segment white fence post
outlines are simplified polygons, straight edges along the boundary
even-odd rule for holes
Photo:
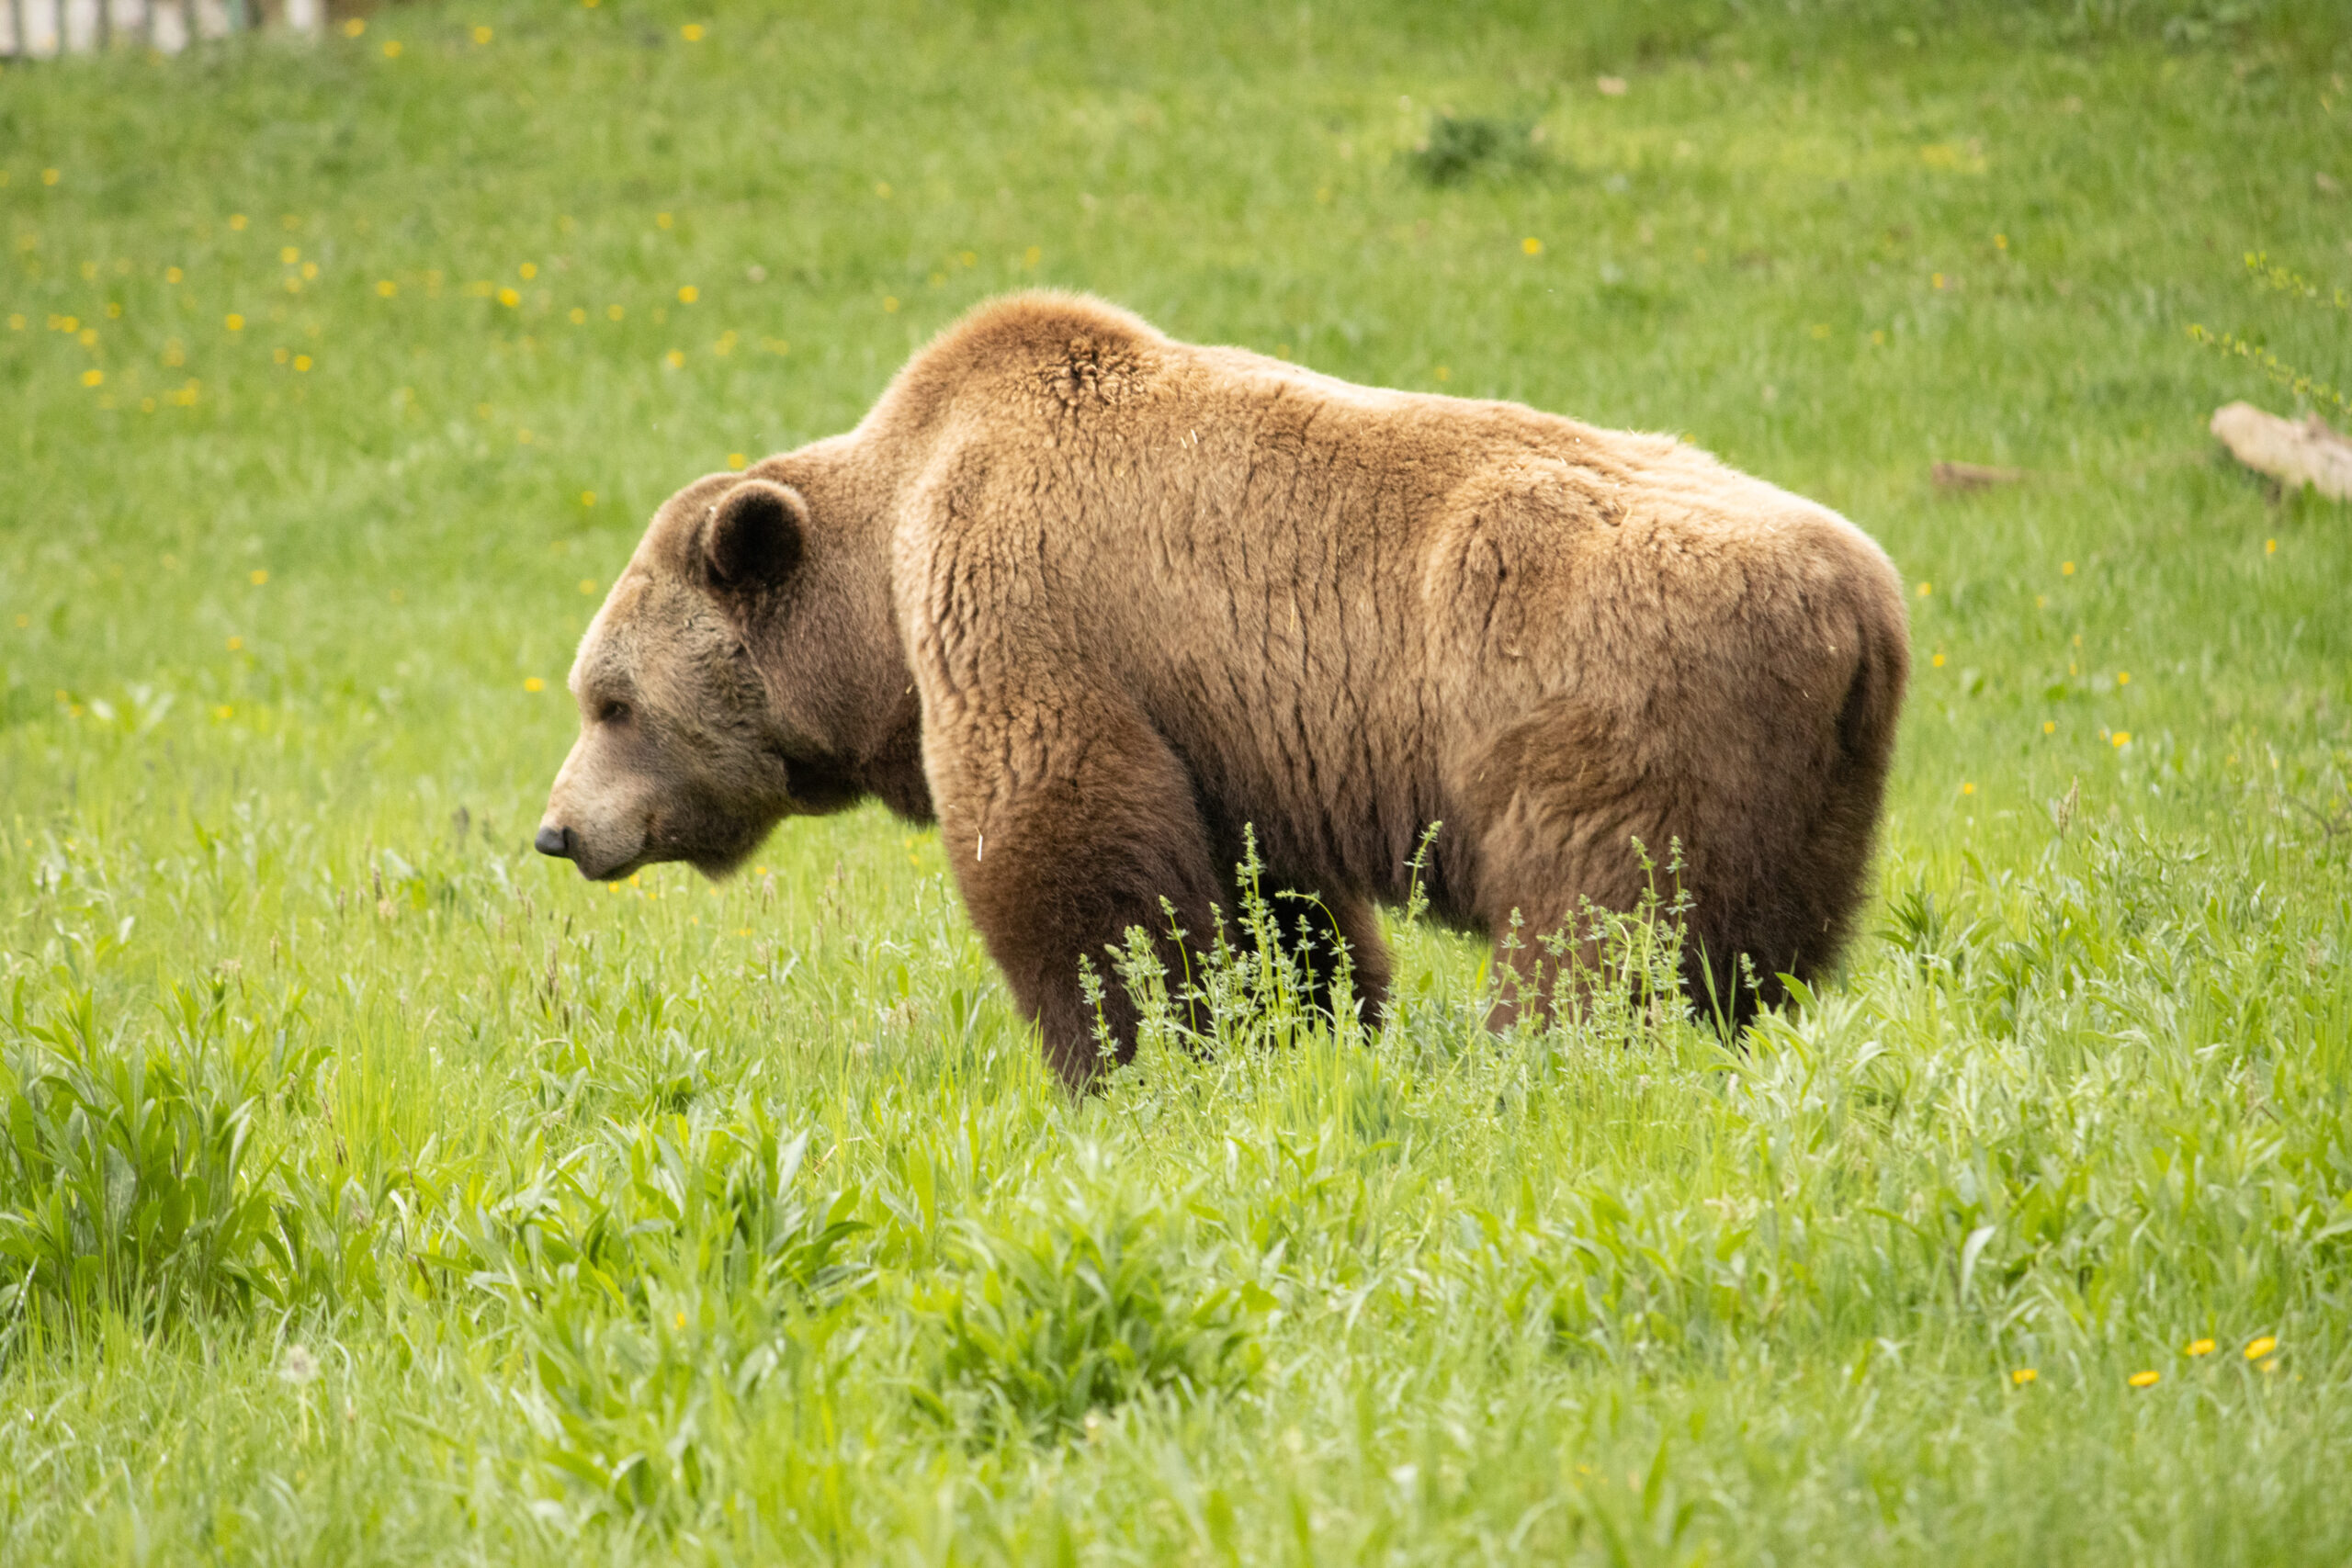
[[[0,59],[49,60],[66,52],[89,52],[122,43],[175,55],[196,42],[259,28],[268,21],[300,33],[319,34],[326,28],[328,0],[277,0],[267,16],[263,0],[0,0]]]

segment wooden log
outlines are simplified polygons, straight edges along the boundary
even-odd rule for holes
[[[2299,422],[2273,416],[2242,400],[2222,407],[2212,415],[2209,428],[2242,464],[2278,480],[2290,491],[2311,484],[2324,496],[2338,500],[2352,498],[2352,442],[2332,429],[2314,413]]]
[[[2022,480],[2028,476],[2024,470],[1963,462],[1939,460],[1932,465],[1932,477],[1938,488],[1959,491],[1972,491]]]

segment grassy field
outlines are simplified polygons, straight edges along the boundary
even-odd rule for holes
[[[2219,457],[2202,422],[2230,398],[2336,414],[2352,358],[2352,26],[2332,4],[1632,5],[1614,11],[859,5],[591,5],[395,7],[351,36],[0,72],[0,1560],[29,1562],[2343,1562],[2352,1444],[2352,515],[2266,490]],[[909,351],[977,299],[1032,283],[1095,289],[1188,339],[1242,343],[1362,381],[1526,400],[1604,423],[1672,430],[1858,519],[1915,583],[1916,675],[1867,935],[1835,982],[1732,1047],[1678,1020],[1600,1015],[1549,1033],[1486,1034],[1479,949],[1395,916],[1401,1008],[1377,1039],[1317,1027],[1269,976],[1231,973],[1212,1060],[1158,1038],[1107,1094],[1073,1105],[1052,1082],[946,882],[935,840],[870,811],[781,829],[750,875],[714,887],[674,867],[594,887],[526,846],[574,722],[561,685],[571,645],[657,501],[692,476],[848,426]],[[1939,492],[1939,458],[2026,469],[1985,493]]]

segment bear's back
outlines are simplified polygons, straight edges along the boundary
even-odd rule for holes
[[[1832,513],[1730,468],[1673,437],[1606,431],[1522,406],[1362,387],[1236,348],[1184,345],[1098,300],[1020,296],[978,311],[912,362],[876,418],[922,431],[924,473],[899,521],[900,616],[912,642],[963,650],[941,668],[949,686],[1033,662],[1035,681],[1113,689],[1134,702],[1218,798],[1273,832],[1278,818],[1374,820],[1361,854],[1340,843],[1287,845],[1292,860],[1387,863],[1448,806],[1447,760],[1476,755],[1514,716],[1559,699],[1588,703],[1625,728],[1659,721],[1658,693],[1687,708],[1747,678],[1759,649],[1790,643],[1795,662],[1771,681],[1795,688],[1839,678],[1793,629],[1884,562],[1873,545]],[[1333,863],[1327,868],[1361,881],[1370,867]]]

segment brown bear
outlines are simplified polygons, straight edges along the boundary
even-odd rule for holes
[[[1390,969],[1373,908],[1420,890],[1437,919],[1487,934],[1523,976],[1581,903],[1627,910],[1648,885],[1642,859],[1679,841],[1693,1000],[1742,1017],[1837,954],[1860,896],[1908,668],[1906,606],[1886,555],[1845,519],[1666,436],[1608,432],[1519,405],[1363,388],[1235,348],[1190,346],[1095,299],[1034,292],[985,303],[915,355],[854,431],[690,484],[662,506],[584,637],[570,679],[583,728],[556,781],[537,847],[603,879],[666,859],[728,872],[784,817],[837,810],[873,796],[910,820],[933,819],[972,916],[1067,1083],[1086,1084],[1101,1059],[1080,965],[1141,926],[1177,959],[1162,899],[1197,938],[1236,908],[1235,871],[1251,828],[1271,885],[1315,894],[1351,965],[1355,995],[1379,1008]],[[1130,1053],[1136,1016],[1114,985],[1105,1009],[1114,1042]]]

